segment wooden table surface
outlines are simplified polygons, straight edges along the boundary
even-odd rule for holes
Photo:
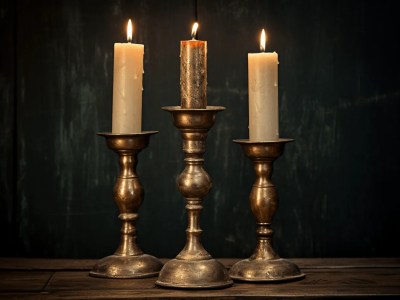
[[[242,299],[291,298],[295,297],[308,298],[358,298],[362,297],[373,298],[391,297],[400,299],[400,258],[320,258],[292,259],[302,270],[307,275],[304,280],[282,283],[243,283],[235,282],[233,286],[225,289],[201,290],[187,290],[162,288],[155,285],[156,278],[136,279],[105,279],[89,277],[88,272],[97,260],[47,259],[9,258],[0,258],[0,299],[136,299],[141,298],[152,299],[165,298],[174,299],[178,298],[229,299]],[[218,259],[228,268],[239,259]]]

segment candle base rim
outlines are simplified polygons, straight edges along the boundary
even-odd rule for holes
[[[220,106],[206,106],[206,108],[183,108],[180,106],[165,106],[160,108],[163,110],[168,111],[221,111],[226,109],[226,107]]]
[[[276,140],[259,140],[241,139],[234,139],[233,142],[240,144],[264,144],[283,143],[289,143],[294,141],[294,139],[290,138],[280,138]]]
[[[159,131],[142,131],[140,132],[126,133],[122,133],[104,132],[97,132],[96,134],[100,136],[109,137],[131,137],[147,135],[153,135],[159,133]]]

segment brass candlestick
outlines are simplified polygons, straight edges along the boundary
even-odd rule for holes
[[[300,270],[297,265],[285,259],[280,258],[273,249],[272,244],[272,239],[273,231],[271,228],[272,219],[276,212],[278,205],[278,195],[275,186],[271,180],[273,169],[273,161],[283,154],[285,144],[294,141],[291,139],[280,139],[276,141],[257,142],[241,139],[233,142],[240,144],[244,152],[253,162],[256,175],[256,180],[252,188],[249,199],[251,209],[256,219],[257,225],[257,245],[253,254],[250,258],[238,262],[232,266],[229,273],[231,277],[236,280],[251,281],[281,281],[299,279],[305,276]]]
[[[121,241],[119,246],[115,253],[98,261],[89,274],[95,277],[118,278],[139,278],[156,276],[163,265],[157,258],[143,253],[136,242],[136,227],[135,223],[138,218],[138,210],[143,200],[144,191],[136,172],[136,168],[138,161],[138,153],[148,145],[150,137],[158,132],[156,131],[147,131],[142,133],[128,134],[98,133],[97,134],[106,138],[107,146],[118,154],[119,158],[120,171],[113,190],[113,197],[117,205],[120,212],[119,217],[122,223],[121,234]]]
[[[218,288],[230,286],[232,282],[225,267],[211,256],[204,248],[200,241],[200,237],[202,230],[200,228],[200,212],[202,208],[202,199],[209,191],[212,185],[210,177],[203,168],[207,133],[214,123],[218,112],[224,110],[224,107],[214,106],[209,106],[204,109],[186,109],[177,106],[173,107],[163,107],[164,110],[168,111],[172,114],[174,125],[181,131],[183,142],[183,151],[185,155],[185,168],[178,178],[177,182],[179,190],[186,200],[186,207],[188,216],[187,239],[184,249],[178,254],[176,258],[167,262],[161,270],[156,284],[167,287],[186,288]]]

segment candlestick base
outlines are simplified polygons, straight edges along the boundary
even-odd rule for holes
[[[189,109],[176,106],[174,107],[164,107],[163,109],[168,111],[172,114],[174,125],[181,131],[183,142],[183,151],[185,155],[185,162],[186,166],[180,175],[177,181],[179,190],[186,200],[186,208],[188,216],[188,226],[186,231],[187,237],[186,244],[183,250],[178,254],[176,258],[167,262],[161,270],[156,284],[165,287],[170,287],[190,289],[217,288],[222,288],[230,286],[233,282],[224,266],[213,258],[204,248],[200,241],[200,236],[202,232],[200,225],[200,212],[202,208],[202,198],[207,195],[212,185],[210,176],[206,172],[203,167],[207,133],[214,123],[218,112],[224,110],[224,107],[214,106],[208,106],[204,109]]]
[[[285,144],[294,141],[291,139],[280,139],[276,141],[257,142],[246,140],[233,140],[241,145],[244,152],[254,163],[254,169],[257,177],[252,189],[249,197],[251,209],[256,219],[257,227],[257,246],[252,256],[248,259],[240,261],[233,265],[229,272],[232,279],[243,281],[259,281],[263,282],[274,281],[286,281],[304,278],[305,276],[300,270],[297,265],[285,259],[280,258],[275,252],[272,246],[272,239],[273,231],[271,228],[272,219],[276,212],[278,205],[278,196],[275,186],[271,181],[273,161],[283,154]]]
[[[114,254],[100,259],[92,269],[89,274],[94,277],[127,279],[130,278],[141,278],[157,276],[162,266],[162,264],[158,259],[153,256],[147,254],[135,255],[122,256]]]
[[[282,281],[286,281],[300,279],[306,276],[300,271],[299,267],[295,264],[286,259],[279,258],[273,259],[253,259],[249,258],[238,262],[232,266],[229,272],[230,277],[235,280],[242,281],[265,282]]]
[[[160,272],[159,278],[156,282],[156,284],[164,287],[169,287],[187,289],[222,288],[230,286],[233,283],[230,279],[227,271],[223,265],[215,259],[198,260],[176,259],[171,260],[166,263]]]
[[[150,255],[143,253],[136,242],[136,221],[138,218],[138,210],[143,200],[144,191],[136,171],[136,167],[138,160],[138,153],[148,145],[150,136],[157,133],[157,131],[148,131],[140,133],[127,134],[99,133],[97,134],[106,138],[107,146],[112,150],[117,153],[119,157],[120,173],[115,184],[113,192],[113,197],[117,205],[120,212],[119,218],[122,222],[121,235],[121,241],[119,246],[115,253],[98,261],[89,274],[94,277],[115,278],[139,278],[155,276],[158,274],[163,264],[156,258]]]

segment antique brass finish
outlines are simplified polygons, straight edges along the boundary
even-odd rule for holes
[[[252,256],[233,265],[228,274],[235,280],[250,281],[284,281],[304,278],[305,275],[301,272],[297,265],[285,259],[280,258],[275,252],[272,246],[272,239],[273,231],[271,227],[272,220],[278,207],[278,196],[275,186],[271,180],[273,169],[273,161],[283,154],[285,144],[294,141],[291,139],[279,139],[278,141],[262,142],[257,142],[241,139],[233,142],[240,144],[245,154],[253,161],[256,178],[249,197],[250,206],[256,220],[257,226],[257,246]]]
[[[144,254],[136,242],[136,227],[135,223],[138,218],[138,210],[143,200],[144,191],[136,172],[136,168],[138,161],[138,153],[148,145],[150,137],[158,132],[156,131],[146,131],[141,133],[129,134],[97,133],[106,138],[107,146],[118,154],[119,158],[120,171],[113,190],[113,197],[120,212],[119,218],[122,222],[121,235],[121,241],[119,246],[115,253],[98,261],[89,274],[95,277],[118,278],[139,278],[156,276],[163,265],[158,259],[150,255]]]
[[[209,106],[205,109],[183,109],[177,106],[172,107],[163,107],[164,110],[168,111],[172,114],[174,125],[181,131],[183,142],[183,151],[185,155],[185,162],[186,166],[178,178],[177,183],[179,190],[186,200],[186,208],[188,216],[188,226],[186,231],[187,237],[186,245],[176,258],[167,262],[161,270],[156,284],[166,287],[185,288],[219,288],[231,286],[233,282],[230,278],[227,271],[223,265],[213,258],[204,248],[200,241],[200,236],[202,232],[200,225],[200,212],[202,208],[202,199],[210,190],[212,185],[210,176],[206,172],[203,167],[204,161],[203,157],[206,150],[206,139],[208,131],[213,125],[215,121],[217,112],[224,110],[224,107],[213,106]]]

